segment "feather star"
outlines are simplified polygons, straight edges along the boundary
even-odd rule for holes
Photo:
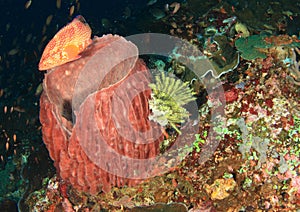
[[[56,34],[50,41],[45,48],[38,66],[39,71],[51,69],[55,67],[80,58],[80,53],[92,42],[91,35],[91,29],[85,20],[82,16],[77,16],[73,21],[61,29]]]

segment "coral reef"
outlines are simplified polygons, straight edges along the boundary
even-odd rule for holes
[[[111,210],[133,210],[138,206],[156,208],[155,203],[182,202],[192,210],[242,211],[263,210],[288,210],[293,211],[299,208],[299,124],[299,85],[290,82],[290,77],[297,78],[297,56],[289,54],[289,50],[295,50],[299,43],[296,38],[285,35],[276,36],[256,35],[252,28],[245,21],[230,15],[228,8],[212,9],[202,18],[190,18],[184,13],[185,8],[182,4],[180,10],[172,16],[166,15],[161,21],[169,20],[170,32],[186,38],[198,48],[205,51],[203,56],[196,54],[185,60],[183,56],[197,51],[184,46],[173,49],[171,62],[167,60],[153,60],[153,66],[161,72],[166,71],[186,81],[197,81],[190,75],[190,70],[183,65],[186,61],[191,60],[197,61],[196,65],[204,66],[206,61],[211,60],[226,69],[218,71],[211,71],[212,77],[206,74],[210,71],[201,74],[203,80],[215,80],[219,78],[223,81],[215,86],[224,86],[224,94],[226,102],[224,117],[212,116],[210,112],[214,110],[216,105],[222,104],[219,99],[220,93],[216,92],[209,96],[199,87],[196,95],[197,101],[201,102],[199,110],[200,120],[196,125],[198,132],[196,139],[192,145],[187,147],[189,154],[184,154],[182,163],[166,174],[155,177],[134,187],[114,187],[105,193],[101,193],[87,197],[71,189],[65,189],[64,183],[58,182],[64,188],[53,197],[54,206],[59,204],[74,210],[99,210],[103,208]],[[185,115],[179,118],[173,119],[175,130],[178,123],[188,120],[188,110],[183,110],[183,105],[170,104],[165,92],[159,92],[157,83],[168,86],[161,86],[169,92],[176,83],[175,79],[165,75],[158,75],[155,82],[146,85],[152,89],[152,95],[147,96],[150,104],[149,117],[164,126],[171,125],[164,112],[176,109]],[[234,27],[237,20],[245,24],[251,35],[242,39]],[[181,142],[176,140],[176,133],[170,129],[169,138],[159,144],[169,141],[164,150]],[[210,147],[214,145],[211,141],[210,137],[215,137],[219,142],[217,147],[209,156]],[[113,184],[119,186],[135,183],[121,179],[122,183]],[[64,110],[64,117],[72,117],[68,112]],[[163,158],[164,164],[169,164],[171,160]],[[208,133],[211,126],[214,130],[214,135]],[[65,125],[70,133],[75,130]],[[241,53],[241,61],[235,48]],[[214,65],[207,65],[209,71]],[[186,135],[181,126],[182,135]],[[195,140],[191,135],[188,139]],[[67,147],[75,153],[72,147]],[[175,61],[181,59],[181,63]],[[121,178],[115,178],[115,182]],[[76,125],[78,120],[76,116]]]
[[[145,211],[150,210],[191,211],[298,211],[300,207],[300,102],[299,41],[300,3],[286,0],[268,1],[218,0],[207,1],[191,0],[172,2],[149,0],[147,5],[141,0],[132,4],[122,0],[108,13],[102,1],[56,1],[56,7],[50,1],[27,1],[25,5],[8,2],[2,6],[4,32],[10,36],[0,36],[1,49],[0,62],[0,129],[0,156],[1,178],[0,211],[31,211]],[[64,51],[57,47],[59,57],[71,52],[73,61],[48,71],[46,75],[36,70],[41,51],[58,27],[73,19],[73,15],[84,10],[94,34],[101,35],[107,33],[130,35],[140,32],[158,32],[182,38],[189,45],[169,49],[170,55],[146,55],[139,49],[144,62],[137,58],[137,48],[119,36],[109,35],[94,39],[92,44],[82,51],[72,44]],[[188,96],[197,99],[185,105],[169,104],[167,98],[154,90],[158,81],[164,81],[159,74],[156,82],[152,81],[146,66],[154,72],[166,72],[165,77],[181,80],[180,85],[190,83],[196,93]],[[181,111],[184,116],[175,119],[174,125],[181,133],[176,132],[160,109]],[[123,162],[128,158],[137,161],[156,159],[158,165],[141,166]],[[132,57],[119,61],[115,67],[107,67],[128,51]],[[162,166],[168,167],[168,172],[160,172]],[[122,158],[112,157],[111,152],[119,154]],[[134,179],[127,175],[131,171],[136,174]],[[101,19],[98,14],[103,12],[107,15]],[[41,108],[41,115],[41,128],[38,112]],[[166,85],[177,82],[170,79]],[[154,47],[167,47],[166,43]],[[151,120],[157,118],[161,125]],[[144,39],[143,45],[152,40]],[[114,41],[120,41],[117,49]],[[197,102],[195,110],[190,106]],[[151,178],[142,180],[154,172]],[[123,105],[130,105],[125,111]],[[148,139],[141,139],[149,133]],[[155,99],[162,104],[154,104]],[[45,143],[41,139],[42,131]],[[69,33],[69,38],[76,37]]]
[[[298,54],[299,56],[300,52],[299,48],[293,48],[292,51],[292,55],[289,66],[290,75],[289,78],[292,82],[299,86],[300,86],[300,70],[299,65],[300,67],[300,61],[297,60],[297,56]]]

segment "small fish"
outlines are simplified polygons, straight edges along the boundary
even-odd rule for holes
[[[164,15],[166,15],[164,11],[157,8],[152,8],[148,11],[152,14],[153,18],[154,16],[156,20],[158,20],[164,17],[166,16]]]
[[[56,6],[59,10],[61,7],[61,0],[57,0],[56,2]]]
[[[176,2],[174,2],[168,7],[173,8],[174,8],[172,12],[172,14],[173,14],[177,13],[180,8],[181,4],[180,6],[180,3]]]
[[[69,10],[69,16],[72,16],[73,15],[75,10],[75,6],[73,5],[72,5]]]
[[[30,0],[26,2],[25,5],[25,9],[28,9],[31,5],[32,1]]]
[[[158,1],[156,0],[149,0],[147,4],[149,6],[154,4]]]
[[[80,53],[92,42],[91,37],[91,29],[82,16],[77,16],[73,21],[61,29],[56,34],[50,41],[45,48],[38,66],[39,71],[51,69],[55,67],[80,58]]]

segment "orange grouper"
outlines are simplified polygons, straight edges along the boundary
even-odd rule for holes
[[[50,41],[45,48],[38,66],[39,71],[51,69],[55,67],[80,58],[80,53],[92,42],[91,37],[91,29],[83,17],[79,15],[79,16],[75,17],[73,21],[61,29],[56,34]]]

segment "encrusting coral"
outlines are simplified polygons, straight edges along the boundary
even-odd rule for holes
[[[300,52],[299,48],[293,48],[292,51],[292,63],[290,67],[289,68],[289,69],[291,76],[289,76],[289,79],[295,84],[299,86],[300,86],[300,68],[299,70],[300,62],[298,61],[297,60],[297,56],[296,52],[299,53],[300,53]]]

